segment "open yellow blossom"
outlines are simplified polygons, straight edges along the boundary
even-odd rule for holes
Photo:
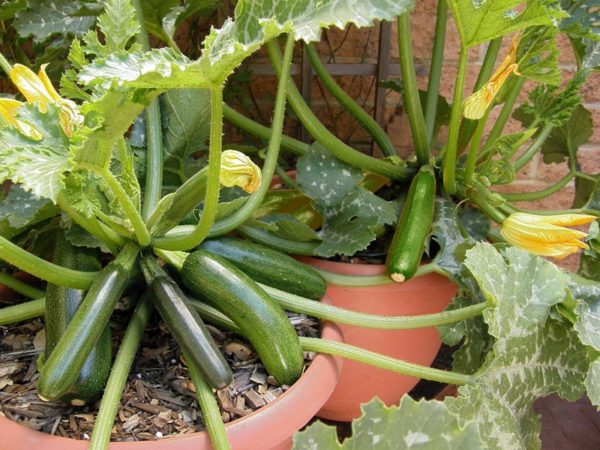
[[[81,125],[83,121],[83,117],[79,114],[76,104],[70,100],[61,97],[52,85],[46,73],[45,69],[46,65],[43,65],[37,75],[27,67],[20,64],[15,64],[12,68],[9,75],[12,81],[29,103],[37,105],[41,112],[45,112],[49,103],[58,105],[60,108],[60,120],[62,128],[68,136],[72,135],[74,128]],[[33,130],[33,134],[27,130],[28,125],[16,119],[16,112],[21,103],[12,99],[0,99],[0,113],[5,120],[12,125],[18,127],[26,134],[34,138],[41,138],[41,136],[36,137],[37,130]]]
[[[565,227],[587,224],[595,220],[595,216],[580,214],[570,214],[543,216],[524,213],[513,213],[502,224],[500,231],[501,235],[510,243],[538,255],[561,259],[581,249],[587,249],[588,245],[580,240],[586,237],[587,233],[577,230],[570,229]]]
[[[465,100],[463,114],[465,118],[476,120],[482,117],[492,103],[495,97],[508,77],[513,73],[519,76],[518,67],[516,61],[516,57],[519,40],[519,36],[517,34],[513,39],[511,48],[508,54],[486,84],[480,89],[471,95]]]
[[[243,153],[233,150],[227,150],[222,153],[220,175],[220,183],[225,187],[239,186],[245,191],[249,193],[255,192],[260,186],[262,177],[260,168],[248,157]]]

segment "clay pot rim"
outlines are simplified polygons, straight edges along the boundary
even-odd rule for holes
[[[341,373],[343,363],[341,358],[318,353],[308,368],[298,381],[274,401],[247,415],[226,424],[226,429],[235,449],[235,441],[245,442],[247,434],[259,427],[264,422],[279,417],[282,424],[295,423],[298,430],[312,418],[331,395]],[[0,448],[24,448],[27,443],[27,448],[43,448],[47,450],[77,450],[87,448],[89,441],[79,440],[53,435],[31,429],[0,415]],[[176,446],[180,449],[210,449],[208,433],[204,431],[167,437],[154,441],[122,442],[111,442],[108,449],[115,450],[127,449],[156,450],[170,450]],[[334,323],[326,322],[321,326],[321,338],[343,342],[341,330]],[[298,405],[311,404],[310,412],[302,410]],[[311,402],[306,401],[309,395],[319,400]],[[272,433],[278,434],[276,426]],[[19,447],[10,447],[11,444]]]

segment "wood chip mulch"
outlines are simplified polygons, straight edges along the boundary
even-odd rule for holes
[[[196,402],[193,384],[182,361],[179,347],[155,314],[148,327],[128,380],[112,433],[111,440],[118,441],[154,440],[171,435],[197,432],[203,429],[201,413]],[[38,378],[37,359],[45,345],[43,320],[37,319],[29,322],[9,327],[0,327],[0,414],[35,430],[78,439],[89,439],[93,428],[99,404],[81,407],[68,406],[58,403],[41,401],[37,395],[36,382]],[[233,369],[234,381],[230,386],[215,393],[225,422],[244,416],[273,401],[290,387],[279,384],[268,375],[250,345],[232,334],[209,326],[211,333]],[[318,337],[318,321],[303,315],[289,314],[290,318],[300,336]],[[113,356],[126,326],[128,313],[121,311],[114,314],[111,323],[113,334]],[[315,355],[305,352],[305,369]]]

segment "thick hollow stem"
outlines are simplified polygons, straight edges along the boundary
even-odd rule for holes
[[[547,124],[541,131],[537,137],[528,149],[514,162],[513,166],[516,172],[517,171],[521,170],[535,155],[540,149],[554,128],[552,124]]]
[[[88,450],[104,450],[108,447],[115,417],[117,413],[123,392],[134,358],[141,341],[143,333],[152,311],[152,303],[149,295],[144,295],[133,314],[121,343],[104,392]]]
[[[11,64],[8,61],[1,52],[0,54],[0,66],[4,72],[8,75],[9,75],[12,68]]]
[[[428,83],[425,113],[425,122],[427,131],[428,143],[432,144],[435,127],[438,99],[442,68],[443,64],[443,55],[444,51],[448,10],[447,0],[439,0],[437,6],[436,23],[435,38],[432,53],[429,78]]]
[[[300,342],[304,351],[311,351],[329,354],[353,360],[398,373],[443,383],[447,383],[460,385],[471,384],[475,383],[475,378],[471,375],[436,369],[399,360],[343,343],[315,338],[300,337]]]
[[[423,165],[428,164],[429,158],[429,141],[425,121],[422,110],[416,78],[412,48],[410,13],[406,13],[399,16],[397,19],[399,54],[403,86],[403,97],[410,125],[415,151],[419,165]]]
[[[327,71],[324,65],[321,61],[313,44],[308,44],[304,46],[304,50],[310,61],[312,66],[322,83],[327,89],[337,100],[365,129],[373,138],[382,151],[385,156],[397,156],[397,152],[390,138],[387,134],[372,116],[367,113],[346,91],[339,86],[331,75]]]
[[[474,134],[472,138],[471,144],[465,165],[464,184],[469,185],[472,179],[474,174],[478,156],[478,153],[487,120],[490,110],[488,109],[484,116],[480,120],[476,122],[477,126]]]
[[[525,82],[525,77],[518,77],[514,82],[506,98],[503,106],[497,119],[496,120],[492,129],[488,135],[484,148],[484,152],[491,148],[502,132],[513,110],[514,105]]]
[[[0,272],[0,285],[4,285],[14,291],[32,299],[36,299],[44,297],[45,293],[42,291],[6,273]]]
[[[252,120],[236,111],[224,103],[223,110],[225,119],[234,125],[252,135],[267,141],[270,140],[272,133],[271,129]],[[285,135],[282,135],[281,144],[282,149],[290,151],[298,155],[302,155],[308,152],[310,145]]]
[[[468,49],[463,47],[460,51],[455,87],[449,127],[449,133],[444,155],[443,168],[443,183],[446,193],[450,195],[454,195],[457,189],[456,182],[456,162],[458,141],[460,124],[463,108],[463,94],[465,81],[468,56]]]
[[[192,359],[183,354],[186,361],[189,373],[195,388],[197,400],[201,410],[204,423],[210,438],[212,447],[216,450],[228,450],[231,448],[218,403],[214,397],[212,390],[202,376],[198,367],[191,363]]]
[[[262,288],[285,309],[293,312],[302,313],[323,319],[346,324],[368,328],[395,330],[423,328],[444,325],[461,321],[480,315],[487,305],[483,303],[459,309],[432,314],[413,316],[385,316],[362,313],[324,304],[298,296],[261,284]]]
[[[220,167],[222,144],[223,114],[222,109],[223,103],[222,99],[223,91],[223,87],[220,86],[211,88],[211,121],[209,151],[208,178],[203,210],[200,220],[191,233],[180,237],[172,238],[166,237],[158,238],[153,241],[154,246],[170,250],[188,250],[200,244],[208,235],[210,229],[214,223],[216,216],[218,204],[220,185]]]
[[[407,168],[405,163],[397,164],[371,157],[356,150],[341,141],[324,126],[313,113],[302,97],[292,80],[289,80],[287,94],[289,103],[298,118],[307,130],[317,141],[331,152],[334,156],[352,166],[397,180],[406,180],[410,178],[412,171]],[[273,40],[267,43],[267,48],[271,61],[276,72],[280,77],[282,69],[282,58],[277,42]]]
[[[2,237],[0,237],[0,258],[12,265],[41,279],[59,285],[77,289],[87,289],[92,283],[98,272],[84,272],[66,268],[49,262],[26,251]]]
[[[146,113],[147,146],[146,161],[146,179],[144,189],[144,195],[142,209],[142,218],[146,220],[157,205],[161,197],[162,191],[163,162],[162,155],[163,152],[162,129],[160,107],[158,98],[155,98],[147,108]]]
[[[516,193],[503,193],[501,194],[504,199],[510,202],[529,201],[533,201],[541,199],[549,196],[556,193],[566,186],[575,176],[575,172],[572,171],[556,183],[546,188],[539,191],[532,192]]]
[[[7,307],[0,308],[0,326],[9,325],[15,323],[32,319],[44,315],[45,311],[45,298],[40,298],[38,299]]]

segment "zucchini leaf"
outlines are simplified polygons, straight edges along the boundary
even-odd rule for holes
[[[331,450],[355,450],[370,449],[374,450],[403,449],[414,449],[433,450],[459,448],[474,450],[483,448],[476,425],[472,422],[459,426],[458,418],[450,412],[443,402],[422,400],[416,401],[405,395],[398,406],[387,407],[377,398],[361,406],[362,415],[352,423],[352,435],[341,444],[337,440],[336,427],[317,422],[294,436],[294,449]]]
[[[339,254],[352,255],[358,251],[363,250],[375,239],[378,231],[383,230],[383,226],[393,224],[398,217],[393,202],[388,202],[359,185],[365,176],[362,172],[338,160],[316,142],[307,153],[299,158],[297,165],[297,182],[302,192],[314,201],[314,208],[324,219],[319,235],[323,242],[315,249],[315,255],[327,257]]]
[[[561,73],[558,64],[558,49],[556,45],[557,28],[553,26],[549,27],[543,27],[539,26],[529,28],[523,32],[517,52],[518,70],[521,76],[534,80],[540,83],[557,86],[561,83]]]
[[[576,155],[579,147],[587,143],[593,132],[593,125],[591,112],[579,104],[573,111],[571,116],[568,121],[558,128],[553,129],[550,135],[543,145],[542,150],[543,159],[545,163],[559,163],[570,159],[576,162]]]
[[[0,221],[7,220],[10,227],[19,228],[26,226],[40,213],[43,208],[51,207],[51,202],[47,199],[37,197],[24,189],[17,185],[13,185],[10,189],[10,192],[0,202]]]
[[[237,2],[234,19],[227,19],[221,28],[212,30],[205,40],[201,58],[193,62],[169,49],[157,49],[144,53],[118,53],[96,61],[83,69],[79,76],[80,81],[87,85],[109,85],[116,80],[119,84],[136,87],[162,89],[188,87],[203,88],[222,85],[227,78],[243,60],[268,41],[286,32],[293,33],[296,40],[319,41],[322,28],[333,26],[343,28],[350,23],[360,26],[369,26],[376,20],[390,20],[412,8],[412,2],[408,0],[390,2],[386,0],[368,0],[350,3],[344,0],[295,0],[251,2],[242,0]]]
[[[55,203],[58,195],[63,190],[65,173],[73,168],[73,153],[69,139],[65,134],[60,123],[58,110],[53,104],[48,105],[46,113],[40,112],[36,105],[24,104],[19,109],[17,114],[20,120],[35,128],[43,137],[39,140],[33,140],[21,134],[17,129],[10,127],[0,128],[0,181],[10,180],[15,183],[20,183],[22,188],[40,198],[46,198]]]
[[[535,400],[555,392],[572,402],[582,396],[589,365],[588,350],[568,322],[552,319],[550,313],[552,307],[566,298],[569,277],[548,261],[515,248],[507,248],[503,257],[491,244],[480,243],[467,252],[466,265],[479,285],[490,307],[484,311],[483,317],[489,328],[489,332],[496,340],[481,369],[477,372],[475,385],[460,387],[458,398],[447,398],[445,402],[459,417],[462,424],[477,421],[480,434],[487,449],[540,449],[539,433],[540,429],[539,417],[531,407]]]
[[[574,51],[579,67],[597,70],[600,68],[600,20],[599,16],[600,0],[561,0],[561,4],[564,9],[569,12],[570,16],[564,19],[560,25],[561,31],[565,32],[568,36]]]
[[[556,26],[557,20],[567,15],[551,0],[447,0],[456,23],[463,47],[469,48],[515,31],[538,25],[545,26]]]

